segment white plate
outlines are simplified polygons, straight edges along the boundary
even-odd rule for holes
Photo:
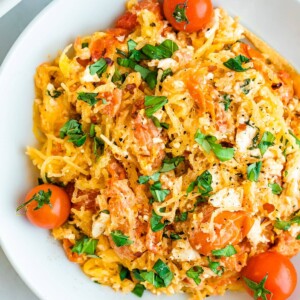
[[[35,144],[35,140],[31,131],[32,123],[32,102],[34,98],[33,76],[36,68],[39,64],[56,56],[58,50],[74,40],[77,35],[84,35],[100,29],[104,29],[113,24],[113,20],[124,10],[124,0],[56,0],[39,15],[24,32],[12,49],[3,64],[0,76],[0,157],[1,161],[0,174],[0,229],[1,245],[14,267],[28,285],[42,300],[68,300],[99,299],[112,300],[118,297],[125,299],[137,299],[133,294],[125,295],[117,294],[107,287],[103,287],[92,282],[82,273],[78,266],[69,262],[66,258],[61,247],[50,237],[47,231],[33,227],[21,216],[17,216],[15,210],[17,203],[21,201],[29,187],[35,184],[36,180],[28,159],[24,154],[25,146]],[[288,58],[300,70],[300,58],[299,54],[300,44],[300,3],[296,0],[218,0],[216,4],[221,5],[234,15],[240,15],[243,23],[266,40]],[[211,300],[243,300],[250,299],[246,294],[234,293],[220,298],[212,296]],[[177,295],[172,298],[160,297],[158,299],[187,299],[182,295]],[[300,257],[293,259],[299,273],[300,269]],[[290,300],[299,300],[296,295],[300,295],[300,283],[298,289]],[[155,299],[151,294],[147,293],[142,299]]]
[[[22,0],[0,0],[0,17],[2,17],[4,15],[15,6]]]

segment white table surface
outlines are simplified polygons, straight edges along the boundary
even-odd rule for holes
[[[0,49],[0,65],[11,47],[20,34],[30,22],[51,0],[24,0],[5,15],[0,18],[0,38],[1,42]],[[0,299],[3,300],[39,300],[38,299],[23,282],[14,270],[7,259],[0,246]]]

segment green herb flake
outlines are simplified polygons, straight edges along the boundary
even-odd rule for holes
[[[212,190],[212,185],[211,187],[212,181],[212,176],[210,172],[206,170],[201,175],[197,177],[195,181],[192,182],[189,186],[187,190],[187,194],[188,193],[192,192],[195,188],[196,187],[198,187],[198,192],[203,196],[209,196],[209,194]]]
[[[260,173],[262,165],[262,161],[251,164],[247,167],[247,176],[249,180],[253,182],[257,182],[259,178]]]
[[[177,44],[173,41],[168,39],[159,45],[155,46],[148,44],[145,45],[141,50],[147,57],[148,58],[152,60],[152,59],[156,59],[161,60],[159,59],[171,58],[174,52],[178,50],[179,48]]]
[[[99,213],[110,214],[109,210],[104,210],[100,211],[101,212]]]
[[[154,116],[152,116],[151,119],[156,127],[159,128],[169,129],[169,124],[162,122],[161,122]]]
[[[77,98],[77,99],[85,102],[91,106],[95,105],[99,100],[98,98],[97,100],[98,93],[91,93],[79,92]]]
[[[172,281],[174,276],[167,264],[165,264],[160,258],[155,264],[153,267],[153,271],[154,269],[158,275],[164,282],[165,287],[169,286]]]
[[[212,255],[214,255],[216,257],[230,257],[236,254],[237,252],[233,245],[229,245],[225,247],[225,248],[217,250],[212,250]]]
[[[85,42],[83,43],[82,43],[81,47],[82,45],[82,49],[87,48],[89,47],[89,43]]]
[[[162,184],[158,181],[151,185],[150,187],[150,191],[155,201],[159,202],[163,202],[165,200],[166,196],[170,194],[170,191],[166,189],[162,189]]]
[[[164,159],[163,161],[163,165],[159,172],[161,173],[168,172],[175,169],[179,164],[185,160],[186,159],[182,156],[178,156],[170,159]]]
[[[141,298],[142,297],[145,290],[146,290],[145,286],[139,283],[137,283],[132,291],[133,294]]]
[[[265,288],[265,284],[267,280],[268,276],[268,273],[262,280],[260,283],[257,283],[245,277],[243,277],[243,279],[247,286],[253,291],[254,295],[254,299],[259,299],[259,298],[263,300],[271,299],[273,295],[270,291]],[[267,297],[267,295],[270,295],[270,297]]]
[[[300,233],[296,238],[296,240],[300,240]]]
[[[172,76],[173,74],[172,70],[169,68],[165,70],[164,70],[161,77],[161,82],[165,81],[165,80],[168,76]]]
[[[175,216],[175,222],[183,222],[187,220],[188,218],[188,212],[186,211],[187,212],[183,212]]]
[[[219,262],[215,262],[211,261],[209,257],[208,258],[209,264],[208,266],[216,275],[221,276],[224,272],[224,268],[222,265],[221,267]]]
[[[275,183],[271,184],[272,183],[268,184],[268,187],[270,187],[272,191],[272,193],[276,195],[280,195],[283,189],[279,184]]]
[[[128,236],[124,235],[122,231],[118,230],[115,230],[111,232],[110,235],[113,241],[117,247],[127,246],[133,244],[134,242],[130,240]]]
[[[108,66],[106,60],[103,58],[101,58],[93,64],[89,66],[90,74],[93,75],[98,74],[96,75],[100,78],[102,74],[106,71]]]
[[[186,2],[177,4],[173,13],[173,16],[177,23],[180,23],[185,22],[187,26],[188,23],[189,25],[189,21],[186,14],[187,4],[187,0]]]
[[[152,271],[148,271],[150,272],[141,272],[140,275],[143,279],[143,280],[148,282],[154,286],[154,287],[158,288],[165,287],[165,285],[163,279],[161,278],[156,274]]]
[[[296,216],[292,218],[289,221],[285,221],[277,219],[274,225],[275,228],[285,231],[289,230],[290,228],[293,224],[297,224],[300,225],[300,216]]]
[[[97,158],[103,155],[105,147],[105,144],[103,140],[97,137],[94,137],[93,146],[93,153],[96,157]]]
[[[69,137],[68,141],[73,143],[74,145],[78,147],[82,146],[85,142],[87,137],[86,134],[83,133],[81,124],[76,120],[72,119],[68,121],[67,121],[60,130],[60,138],[64,139],[67,135]]]
[[[242,92],[246,95],[250,92],[250,88],[248,87],[251,81],[252,80],[248,78],[247,80],[246,78],[241,86]]]
[[[209,135],[205,135],[198,129],[194,137],[195,141],[200,145],[202,146],[203,150],[208,154],[211,150],[215,154],[218,159],[223,162],[230,160],[234,157],[234,148],[226,148],[221,146],[223,145],[218,144],[217,141],[216,137]]]
[[[50,201],[52,193],[52,192],[49,188],[48,191],[41,190],[34,194],[31,199],[30,199],[24,203],[17,207],[16,211],[18,211],[22,209],[32,202],[35,201],[37,202],[37,206],[33,209],[36,210],[38,210],[42,208],[45,205],[49,205],[50,208],[52,208],[52,205]]]
[[[243,67],[243,63],[247,63],[251,60],[250,59],[242,55],[239,55],[234,58],[230,58],[229,60],[224,63],[224,67],[225,66],[230,69],[237,72],[243,72],[248,70],[250,68],[245,68]]]
[[[229,96],[231,95],[226,94],[224,96],[223,94],[223,99],[222,104],[223,102],[225,111],[228,111],[231,103],[232,101],[231,97]]]
[[[189,278],[193,279],[196,284],[199,285],[201,283],[201,279],[199,277],[204,271],[202,267],[198,266],[195,266],[191,268],[186,272],[186,274]]]
[[[268,148],[274,145],[275,137],[272,133],[267,131],[266,133],[265,131],[260,142],[258,145],[258,147],[260,150],[262,156],[264,155]]]
[[[178,240],[182,239],[180,235],[176,233],[172,232],[170,234],[170,239],[174,240]]]
[[[95,254],[96,249],[98,242],[98,240],[93,239],[86,236],[83,237],[83,238],[77,241],[76,242],[71,251],[80,255],[82,254],[93,255]]]
[[[48,89],[47,92],[48,96],[49,96],[54,99],[55,99],[62,95],[62,91],[54,90],[50,92]]]
[[[162,216],[157,215],[153,209],[152,214],[152,215],[150,219],[150,223],[151,229],[153,232],[157,232],[163,230],[167,224],[168,223],[161,223],[162,217]]]
[[[159,180],[160,174],[161,173],[154,173],[153,175],[149,176],[140,176],[138,179],[138,183],[141,184],[145,184],[149,182],[151,180],[155,181],[155,182]]]
[[[130,276],[130,273],[129,269],[123,266],[124,265],[119,265],[119,276],[122,282],[123,281],[127,278],[130,279],[129,274]]]
[[[145,112],[146,116],[150,118],[156,112],[160,109],[166,104],[168,103],[168,99],[164,96],[145,96]]]
[[[121,82],[119,83],[123,84],[126,78],[126,74],[121,74],[118,69],[115,69],[115,72],[112,78],[112,82],[114,83]]]

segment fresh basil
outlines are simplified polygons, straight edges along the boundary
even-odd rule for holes
[[[178,240],[182,239],[180,235],[174,232],[171,232],[169,236],[165,233],[163,235],[164,237],[169,238],[172,240]]]
[[[126,73],[122,74],[120,73],[118,69],[115,69],[115,72],[112,78],[112,82],[114,83],[121,82],[119,83],[123,84],[127,76],[127,74]]]
[[[123,266],[124,265],[119,265],[119,276],[121,280],[122,281],[123,281],[127,278],[130,279],[130,273],[129,269]]]
[[[166,264],[160,259],[159,258],[153,267],[153,271],[154,269],[158,275],[164,282],[165,287],[169,286],[172,281],[174,276],[167,264]]]
[[[158,288],[165,287],[163,279],[158,276],[157,274],[152,271],[148,271],[150,272],[141,272],[140,275],[143,279],[143,280],[148,282],[154,286],[154,287]]]
[[[175,169],[179,164],[185,160],[186,159],[182,156],[178,156],[170,159],[164,159],[163,161],[163,165],[159,172],[161,173],[168,172]]]
[[[231,95],[226,94],[224,96],[223,94],[223,99],[222,104],[223,102],[225,111],[228,111],[231,103],[232,101],[231,97],[229,96]]]
[[[218,144],[217,141],[216,137],[209,135],[205,135],[198,129],[194,137],[195,141],[199,144],[201,145],[205,152],[209,153],[211,150],[215,154],[218,159],[223,162],[230,160],[234,157],[234,148],[226,148],[221,146],[223,145]]]
[[[90,129],[89,133],[90,137],[95,137],[96,133],[95,128],[95,124],[92,123]]]
[[[250,89],[248,87],[249,83],[250,85],[251,79],[247,78],[249,79],[245,79],[243,84],[241,86],[242,91],[246,96],[250,91]]]
[[[249,180],[253,182],[257,182],[259,178],[260,173],[262,165],[262,162],[260,161],[249,165],[248,164],[247,171],[247,176]]]
[[[296,238],[296,240],[300,240],[300,233]]]
[[[72,119],[68,121],[67,121],[60,130],[60,138],[64,139],[67,135],[69,137],[68,141],[73,143],[74,145],[78,147],[82,146],[85,142],[87,137],[86,134],[83,133],[81,124],[76,120]]]
[[[176,215],[175,218],[175,222],[183,222],[187,220],[188,218],[188,213],[190,212],[185,211],[187,212],[183,212],[181,213]]]
[[[281,230],[286,231],[294,224],[296,224],[300,225],[300,216],[296,216],[292,218],[288,221],[276,220],[275,225],[274,223],[274,227]]]
[[[161,122],[154,116],[152,116],[151,119],[156,127],[159,128],[169,129],[169,124],[162,122]]]
[[[142,297],[145,290],[146,290],[145,286],[139,283],[137,283],[132,291],[132,293],[139,297]]]
[[[163,217],[156,214],[154,210],[152,211],[152,215],[150,219],[150,225],[151,229],[153,232],[157,232],[163,230],[168,223],[169,222],[161,223],[161,221]]]
[[[89,47],[89,43],[85,42],[83,43],[82,43],[81,47],[82,45],[82,49],[87,48]]]
[[[50,92],[51,91],[47,90],[47,94],[52,98],[55,99],[59,97],[60,95],[61,97],[62,91],[54,90]]]
[[[110,214],[109,210],[101,210],[100,213],[109,214]]]
[[[230,58],[229,60],[224,63],[224,67],[225,66],[230,69],[237,72],[243,72],[248,70],[250,68],[244,68],[242,64],[244,63],[248,63],[250,60],[250,59],[242,55],[239,55],[234,58]]]
[[[258,145],[258,147],[260,150],[262,156],[264,155],[268,148],[274,145],[275,136],[270,132],[266,131],[264,133],[260,142]]]
[[[138,183],[141,184],[145,184],[149,182],[151,180],[155,181],[155,182],[159,180],[160,174],[161,173],[154,173],[153,175],[149,176],[140,176],[138,179]]]
[[[224,268],[222,265],[220,268],[220,264],[219,262],[215,262],[211,261],[209,257],[208,258],[209,265],[208,266],[216,275],[221,276],[224,272]]]
[[[162,184],[158,181],[151,185],[150,187],[150,191],[155,201],[159,202],[163,202],[165,200],[166,196],[170,194],[170,191],[166,189],[162,189]]]
[[[193,279],[196,284],[199,285],[201,283],[201,279],[199,277],[204,271],[202,267],[198,266],[195,266],[191,268],[186,272],[186,274],[189,278]]]
[[[93,153],[96,157],[97,158],[103,155],[105,147],[105,144],[103,140],[97,137],[94,137],[93,146]]]
[[[35,201],[37,202],[37,206],[33,209],[34,211],[37,210],[41,209],[44,205],[49,205],[50,208],[52,208],[52,205],[50,201],[52,193],[52,192],[49,188],[48,191],[41,190],[34,194],[29,200],[17,207],[16,211],[18,211],[22,209],[32,202]]]
[[[122,231],[118,230],[115,230],[111,232],[110,235],[113,241],[117,247],[127,246],[133,244],[134,242],[130,240],[128,236],[124,235]]]
[[[146,116],[150,118],[154,113],[160,109],[166,104],[168,103],[168,99],[164,96],[145,96],[145,112]]]
[[[169,68],[165,70],[164,70],[161,77],[161,82],[163,82],[168,76],[172,76],[173,74],[172,70]]]
[[[272,191],[272,193],[276,195],[280,195],[283,189],[279,184],[275,183],[271,184],[272,183],[268,184],[268,187],[270,187]]]
[[[171,40],[165,40],[164,42],[159,45],[155,46],[148,44],[147,44],[140,50],[150,59],[158,59],[158,60],[172,57],[173,53],[179,49],[178,45],[174,42]]]
[[[98,74],[96,75],[100,78],[102,74],[106,71],[108,66],[106,60],[103,58],[101,58],[93,64],[89,66],[90,74],[93,75]]]
[[[203,196],[209,196],[209,194],[212,190],[212,185],[211,187],[212,181],[212,176],[210,172],[206,170],[201,175],[197,177],[195,181],[191,182],[187,190],[187,194],[188,193],[192,192],[195,188],[196,187],[198,187],[198,192]]]
[[[77,98],[77,99],[85,102],[91,106],[95,105],[99,100],[98,98],[97,100],[98,93],[91,93],[79,92]]]
[[[81,254],[94,255],[95,253],[98,242],[98,240],[93,239],[86,236],[84,236],[84,237],[77,241],[76,242],[71,251],[75,253]]]
[[[217,250],[212,250],[212,255],[214,255],[216,257],[229,257],[235,255],[237,252],[233,245],[229,245],[225,247],[225,248]]]

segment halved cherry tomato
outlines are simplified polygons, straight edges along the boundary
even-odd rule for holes
[[[190,243],[192,247],[196,249],[199,253],[203,255],[207,255],[211,254],[211,250],[224,249],[228,244],[235,245],[239,243],[243,240],[250,230],[253,224],[253,222],[246,212],[240,211],[236,212],[224,211],[217,215],[214,220],[214,232],[217,238],[212,239],[214,236],[207,232],[207,228],[203,229],[199,228],[193,228],[190,233],[189,238]],[[212,214],[208,214],[210,215],[205,216],[203,222],[209,222]]]
[[[213,6],[211,0],[164,0],[163,7],[164,13],[166,18],[171,24],[175,29],[182,31],[190,32],[194,32],[198,31],[202,29],[211,21],[213,14]]]
[[[276,252],[268,252],[259,254],[250,258],[246,267],[242,270],[241,274],[243,278],[247,292],[254,297],[258,295],[257,300],[267,299],[278,300],[284,300],[291,296],[297,284],[297,274],[295,268],[288,258]],[[254,284],[248,281],[251,280]],[[265,294],[265,298],[263,298]]]
[[[25,201],[22,205],[17,208],[17,210],[24,208],[26,209],[26,215],[30,222],[36,226],[48,229],[52,229],[60,226],[68,219],[70,212],[71,205],[70,200],[66,192],[62,189],[54,185],[50,184],[42,184],[31,189],[25,197]]]

